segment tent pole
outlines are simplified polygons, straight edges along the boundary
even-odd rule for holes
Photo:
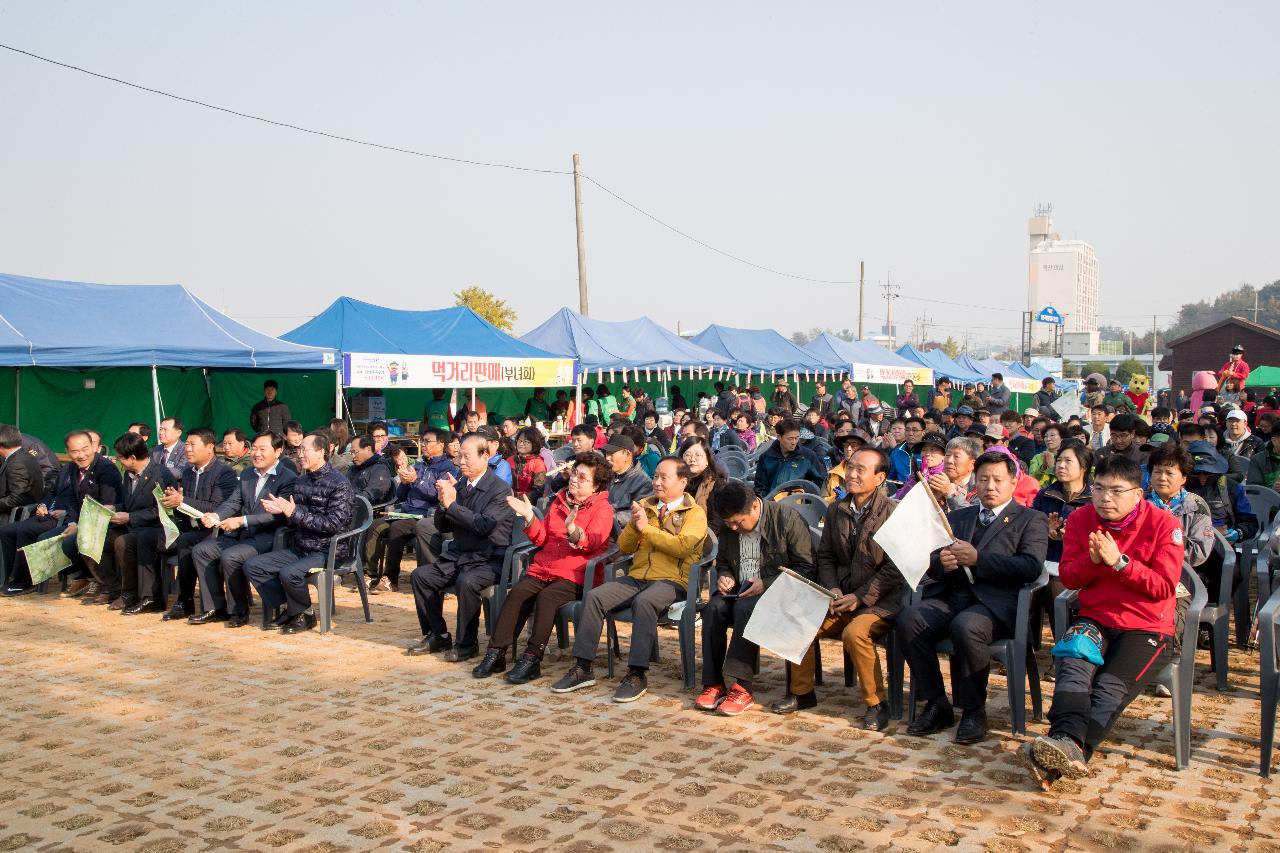
[[[342,374],[340,371],[335,371],[335,418],[343,418],[343,397]]]
[[[476,396],[476,388],[472,387],[470,391],[470,412],[476,412],[477,401]]]
[[[153,390],[153,400],[157,436],[161,422],[161,403],[156,364],[151,366],[151,374]]]

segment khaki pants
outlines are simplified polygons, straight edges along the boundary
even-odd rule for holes
[[[884,689],[883,672],[874,642],[892,627],[892,622],[870,611],[827,615],[814,640],[839,636],[854,665],[863,697],[868,706],[878,705],[882,700]],[[815,677],[815,653],[812,645],[800,664],[791,668],[789,691],[797,695],[813,692]]]

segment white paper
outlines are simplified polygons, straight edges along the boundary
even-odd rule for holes
[[[204,513],[184,502],[177,507],[176,511],[194,520],[198,520],[202,518]]]
[[[1065,421],[1073,416],[1083,416],[1083,412],[1078,395],[1074,392],[1069,393],[1065,393],[1052,403],[1051,407],[1058,415],[1061,420]]]
[[[829,593],[784,571],[761,596],[743,632],[743,637],[795,664],[799,664],[811,645],[828,612],[832,598]]]
[[[899,503],[892,513],[873,536],[873,540],[885,551],[910,586],[915,589],[928,569],[931,552],[954,542],[944,526],[938,508],[929,494],[924,483],[918,482]]]

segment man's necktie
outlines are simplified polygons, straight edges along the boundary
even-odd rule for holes
[[[983,508],[979,515],[979,524],[984,528],[988,527],[995,519],[995,515],[994,511],[988,508]]]
[[[661,526],[668,512],[666,505],[664,504],[659,507],[657,512],[658,524]]]

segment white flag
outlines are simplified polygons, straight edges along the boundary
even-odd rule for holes
[[[955,541],[944,526],[937,506],[927,491],[928,487],[919,481],[906,495],[872,538],[886,553],[912,588],[916,588],[928,569],[932,552]]]
[[[832,597],[829,592],[784,567],[781,574],[761,596],[743,632],[743,637],[795,664],[799,664],[812,643],[828,612]]]
[[[1056,412],[1061,420],[1065,421],[1074,416],[1083,416],[1082,409],[1079,398],[1075,392],[1063,394],[1051,404],[1051,408]]]

